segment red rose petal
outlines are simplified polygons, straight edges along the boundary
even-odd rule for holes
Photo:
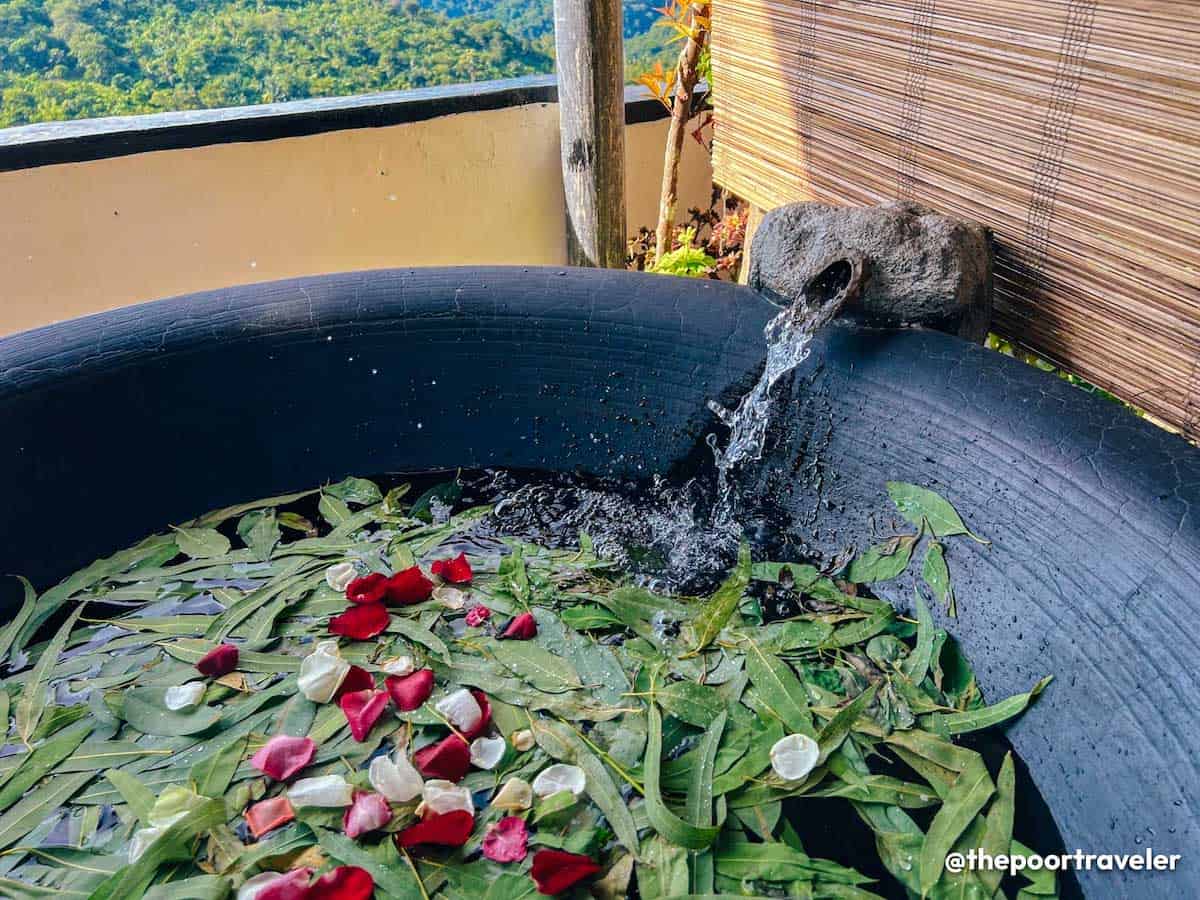
[[[344,694],[375,689],[375,681],[373,675],[360,667],[352,664],[334,696],[334,700],[339,700]]]
[[[421,571],[419,567],[415,565],[391,576],[388,580],[386,590],[386,601],[391,604],[410,605],[422,602],[429,599],[432,594],[434,585]]]
[[[312,760],[316,751],[316,744],[311,738],[277,735],[252,756],[251,764],[277,781],[285,781],[307,766]]]
[[[543,849],[534,854],[531,874],[539,892],[546,895],[555,895],[565,891],[580,881],[598,872],[601,867],[588,856],[549,849]]]
[[[377,573],[374,573],[358,578],[350,582],[345,591],[345,596],[353,603],[360,604],[379,603],[383,601],[387,591],[388,576]]]
[[[377,830],[387,824],[392,819],[392,811],[386,799],[379,794],[367,792],[357,792],[354,796],[353,804],[346,811],[343,818],[343,828],[346,835],[351,838],[356,838],[363,834]]]
[[[487,731],[491,723],[491,709],[489,700],[483,692],[472,688],[471,693],[475,699],[479,706],[482,714],[478,723],[474,728],[469,731],[462,731],[463,736],[469,741],[481,736]]]
[[[403,830],[396,835],[396,842],[402,849],[424,844],[458,847],[466,843],[472,832],[474,825],[474,816],[465,810],[455,810],[444,814],[432,814],[422,821]]]
[[[473,575],[472,569],[464,553],[460,553],[456,558],[434,561],[431,566],[432,573],[440,577],[445,581],[454,584],[461,584],[471,582]]]
[[[406,676],[388,676],[385,680],[385,687],[392,701],[400,712],[410,712],[420,707],[431,695],[434,685],[434,672],[429,669],[420,669]]]
[[[452,734],[436,744],[426,746],[414,754],[413,761],[419,773],[426,778],[440,778],[456,783],[465,776],[470,766],[470,752],[468,743],[457,735]]]
[[[304,900],[369,900],[373,896],[374,886],[373,878],[365,869],[351,866],[340,866],[322,875],[309,888]]]
[[[490,826],[482,842],[482,851],[484,856],[492,861],[504,863],[522,861],[527,853],[528,829],[524,820],[514,816],[507,816]]]
[[[251,833],[256,839],[276,828],[293,820],[295,815],[292,805],[285,795],[264,800],[251,806],[245,811],[244,816]]]
[[[308,897],[309,883],[313,870],[309,868],[302,868],[289,871],[278,879],[270,883],[257,893],[255,900],[304,900]]]
[[[469,610],[466,615],[466,622],[469,627],[478,627],[491,617],[491,609],[483,605],[476,605]]]
[[[365,741],[368,735],[388,704],[388,695],[386,691],[369,689],[345,694],[339,699],[339,704],[349,724],[354,739],[359,742]]]
[[[342,615],[332,618],[329,624],[329,632],[358,640],[364,640],[374,637],[383,632],[389,623],[391,617],[382,603],[368,603],[349,607]]]
[[[196,664],[196,668],[201,674],[211,677],[220,677],[230,673],[237,668],[239,657],[239,651],[236,645],[229,644],[221,644],[204,655]]]
[[[527,612],[516,616],[506,627],[500,637],[508,639],[525,640],[533,638],[537,633],[537,624],[532,614]]]

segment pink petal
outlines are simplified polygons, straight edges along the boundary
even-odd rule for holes
[[[353,838],[381,828],[392,819],[392,811],[386,800],[379,794],[367,792],[360,792],[355,795],[353,805],[344,813],[343,826],[346,836]]]
[[[368,735],[388,704],[388,692],[381,690],[373,690],[369,689],[345,694],[339,699],[339,704],[349,724],[354,739],[359,742],[365,741]]]
[[[316,751],[316,743],[310,738],[279,735],[270,739],[265,746],[252,756],[251,764],[273,779],[280,781],[288,780],[312,761]]]
[[[528,829],[524,820],[518,817],[510,816],[501,819],[489,828],[482,842],[482,851],[484,856],[493,861],[503,863],[516,862],[524,859],[527,853]]]
[[[491,609],[483,605],[476,605],[469,610],[466,615],[466,622],[469,627],[478,627],[491,617]]]
[[[309,868],[301,868],[292,870],[282,875],[257,893],[255,900],[305,900],[308,895],[308,885],[313,871]]]

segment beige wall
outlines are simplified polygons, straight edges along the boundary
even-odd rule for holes
[[[466,264],[562,264],[565,260],[564,213],[558,157],[557,106],[542,104],[442,117],[418,123],[258,142],[217,145],[0,173],[0,335],[139,301],[211,288],[292,276],[375,267]],[[655,222],[666,120],[627,127],[627,188],[630,231]],[[712,178],[706,152],[688,140],[681,172],[680,210],[707,203]]]

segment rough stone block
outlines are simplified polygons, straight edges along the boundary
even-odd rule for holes
[[[859,255],[863,258],[863,284],[858,298],[844,310],[844,314],[882,325],[921,325],[950,332],[977,342],[985,339],[991,319],[993,286],[991,233],[984,226],[941,215],[909,201],[895,201],[871,207],[842,207],[813,202],[786,205],[767,212],[754,236],[748,284],[779,303],[792,303],[802,295],[806,285],[834,260]]]

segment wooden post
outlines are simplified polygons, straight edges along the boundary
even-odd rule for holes
[[[567,212],[568,261],[571,265],[623,268],[625,261],[626,229],[624,161],[624,68],[621,0],[554,0],[561,152]]]

